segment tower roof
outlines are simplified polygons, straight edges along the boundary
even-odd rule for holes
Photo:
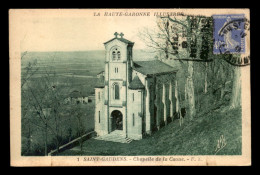
[[[134,42],[132,42],[122,37],[125,35],[122,33],[118,34],[116,31],[114,35],[116,36],[114,38],[104,43],[105,44],[106,44],[116,39],[127,44],[134,44]],[[121,37],[120,39],[118,36],[119,34]]]
[[[124,38],[114,38],[104,43],[105,44],[106,44],[116,39],[127,44],[134,44],[134,42],[132,42]]]
[[[129,89],[144,89],[145,88],[138,76],[135,76],[131,83],[129,85]]]

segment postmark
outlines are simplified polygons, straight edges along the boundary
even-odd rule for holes
[[[234,66],[245,66],[250,65],[250,55],[246,54],[247,52],[248,47],[246,41],[247,36],[250,29],[250,23],[248,19],[243,15],[245,14],[234,14],[232,15],[213,15],[214,23],[214,40],[213,53],[216,54],[223,54],[223,58],[229,63]],[[237,56],[231,56],[231,54],[235,55]]]

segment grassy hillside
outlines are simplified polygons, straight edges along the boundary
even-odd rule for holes
[[[91,139],[84,143],[83,155],[215,155],[213,154],[222,155],[240,155],[242,147],[241,132],[241,109],[232,109],[222,108],[212,112],[205,110],[201,113],[192,121],[185,119],[182,126],[179,125],[179,120],[175,120],[154,134],[139,141],[134,141],[129,144],[127,144],[108,142]],[[59,154],[62,155],[80,155],[80,148],[76,147]],[[215,151],[217,146],[218,140],[223,134],[226,144],[224,148],[217,152]]]

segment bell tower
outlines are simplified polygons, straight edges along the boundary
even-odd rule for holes
[[[114,34],[114,38],[104,43],[106,51],[105,72],[105,89],[104,93],[105,101],[105,106],[107,113],[108,129],[108,133],[112,132],[115,127],[115,120],[122,120],[122,128],[123,132],[127,137],[127,124],[126,126],[127,118],[127,101],[128,85],[132,78],[132,68],[133,64],[131,60],[132,60],[132,50],[134,43],[124,38],[124,34],[115,32]],[[121,114],[118,116],[122,116],[122,119],[118,119],[112,114]]]

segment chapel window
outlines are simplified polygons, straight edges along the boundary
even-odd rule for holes
[[[119,50],[117,53],[118,60],[120,60],[121,54]]]
[[[99,119],[98,117],[99,120],[99,124],[100,122],[100,110],[99,113]]]
[[[114,91],[114,99],[116,99],[116,100],[120,99],[119,88],[119,86],[116,82],[113,87]]]
[[[117,59],[116,58],[116,52],[114,51],[113,50],[112,55],[113,60]]]
[[[133,126],[135,126],[135,117],[134,112],[132,116],[133,122]]]
[[[121,53],[119,49],[118,48],[114,48],[116,49],[113,49],[112,54],[112,59],[113,61],[118,60],[122,59],[121,58]]]

